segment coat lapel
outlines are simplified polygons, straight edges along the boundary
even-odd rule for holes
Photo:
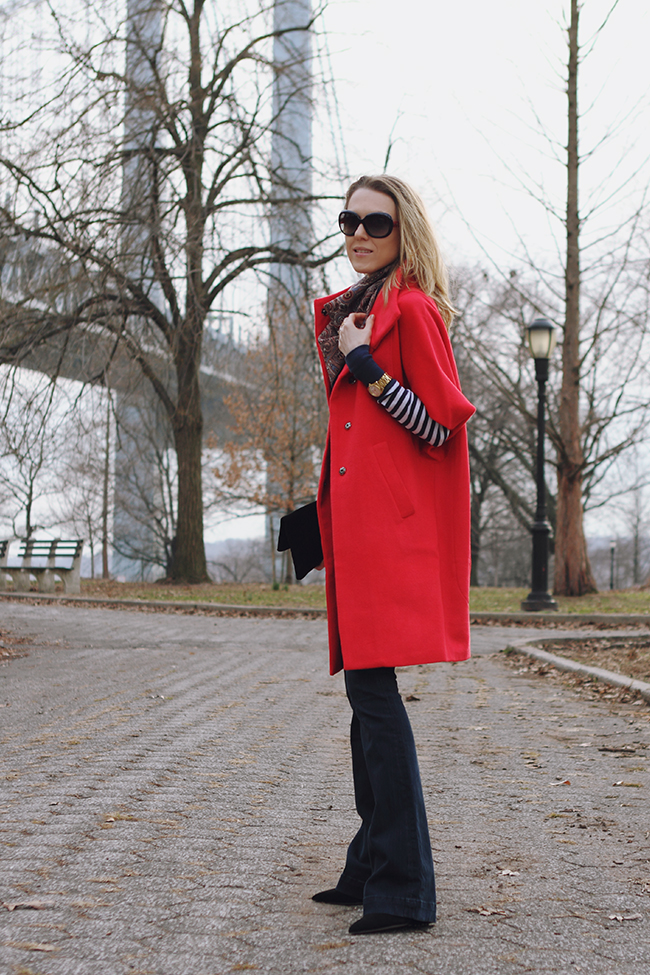
[[[375,322],[370,347],[371,352],[375,350],[379,344],[389,333],[395,326],[399,317],[399,308],[398,304],[399,286],[395,286],[389,291],[388,303],[385,303],[383,294],[381,291],[372,307],[372,313],[375,314]]]

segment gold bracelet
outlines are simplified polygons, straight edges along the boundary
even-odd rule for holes
[[[392,381],[392,377],[385,373],[376,381],[368,385],[367,389],[373,398],[378,398],[383,392],[388,384]]]

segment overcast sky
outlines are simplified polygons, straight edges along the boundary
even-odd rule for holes
[[[553,200],[561,204],[566,176],[540,132],[541,127],[561,144],[566,139],[565,52],[569,0],[458,0],[446,3],[411,0],[331,0],[324,15],[350,172],[380,171],[392,129],[395,144],[388,169],[417,185],[424,194],[454,263],[475,259],[481,251],[472,234],[501,261],[516,250],[516,233],[533,240],[544,257],[553,258],[553,238],[544,210],[518,188],[518,175],[542,183]],[[649,155],[648,48],[650,16],[642,0],[621,0],[581,70],[580,108],[587,111],[582,127],[583,151],[593,146],[612,126],[622,123],[614,138],[584,167],[582,183],[584,207],[593,191],[603,187],[610,171],[629,172]],[[580,39],[587,42],[612,6],[610,0],[584,0]]]

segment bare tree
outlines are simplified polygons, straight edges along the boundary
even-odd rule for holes
[[[84,539],[90,550],[91,577],[95,579],[97,555],[101,554],[102,578],[109,578],[109,537],[110,521],[109,498],[113,480],[114,447],[111,435],[113,424],[111,418],[112,403],[109,392],[98,387],[83,387],[73,399],[68,419],[65,442],[60,445],[60,459],[55,492],[51,506],[51,515],[57,527]]]
[[[504,292],[518,293],[530,316],[542,315],[562,324],[559,376],[552,360],[548,435],[555,452],[557,491],[551,494],[555,532],[554,590],[557,594],[580,595],[595,589],[585,542],[582,513],[591,505],[603,502],[608,472],[625,450],[644,437],[648,416],[647,406],[648,324],[647,261],[642,234],[646,214],[647,178],[625,159],[629,147],[623,139],[625,118],[602,122],[588,149],[581,138],[581,124],[586,114],[579,111],[580,75],[583,63],[605,39],[607,24],[619,5],[615,0],[585,42],[579,35],[580,18],[586,5],[567,0],[566,46],[562,83],[567,96],[566,139],[555,139],[533,104],[536,131],[544,141],[544,153],[563,167],[567,194],[558,202],[528,170],[517,173],[514,165],[508,167],[524,190],[542,206],[557,232],[556,244],[562,267],[542,264],[520,234],[518,255],[509,266],[496,268]],[[498,397],[505,396],[518,417],[530,418],[527,403],[522,399],[521,364],[515,356],[509,366],[495,350],[480,348],[471,334],[466,337],[483,363],[483,378]],[[587,164],[620,144],[619,159],[597,185],[586,188]],[[522,345],[523,329],[531,318],[521,317],[509,334],[510,353]]]
[[[115,484],[115,506],[113,530],[114,574],[120,575],[121,560],[138,565],[141,578],[150,578],[153,572],[171,578],[178,530],[177,455],[175,451],[173,434],[166,411],[160,402],[151,401],[144,382],[138,382],[122,400],[115,426],[115,466],[121,473]]]
[[[526,529],[534,515],[536,433],[535,384],[532,362],[524,337],[525,325],[540,312],[557,319],[561,307],[550,305],[547,291],[531,276],[513,272],[504,279],[491,278],[485,270],[455,269],[455,302],[460,312],[452,334],[464,390],[477,407],[477,414],[468,428],[472,485],[473,552],[478,572],[479,552],[494,504],[494,487],[505,498],[514,522]],[[619,480],[607,484],[612,468],[631,446],[645,438],[650,406],[642,394],[647,365],[645,300],[635,268],[622,270],[609,296],[606,292],[612,280],[605,276],[597,292],[592,284],[585,303],[581,371],[580,431],[583,454],[582,497],[586,510],[603,505],[622,490]],[[550,469],[558,466],[563,443],[560,422],[562,369],[552,360],[547,430],[550,448],[555,448],[546,460]],[[547,483],[548,515],[553,529],[557,523],[557,495],[552,483]]]
[[[14,535],[28,537],[39,530],[71,532],[85,540],[91,551],[92,576],[95,570],[95,554],[107,539],[106,502],[107,487],[110,482],[110,438],[107,444],[107,395],[95,387],[85,388],[60,380],[56,382],[36,373],[4,368],[0,388],[0,495],[3,501],[2,516]]]
[[[527,532],[533,517],[536,418],[532,411],[534,400],[534,381],[529,355],[524,345],[522,323],[527,320],[532,307],[528,298],[515,283],[515,278],[508,278],[505,283],[490,277],[487,272],[479,268],[456,268],[453,281],[454,301],[459,313],[453,327],[452,338],[463,388],[477,410],[468,429],[471,480],[472,584],[479,585],[479,566],[492,556],[487,552],[482,560],[481,553],[490,538],[498,538],[489,530],[497,510],[501,526],[505,517],[502,499],[515,525]],[[553,497],[548,505],[553,514]]]
[[[583,240],[585,227],[604,208],[593,193],[587,204],[580,197],[580,180],[584,164],[612,134],[608,132],[587,152],[580,142],[579,73],[584,58],[592,51],[619,2],[615,0],[591,37],[582,45],[579,35],[581,3],[571,0],[567,34],[566,86],[567,104],[567,142],[563,148],[566,173],[566,203],[563,215],[551,209],[561,220],[565,235],[563,306],[562,377],[556,416],[550,433],[557,453],[557,502],[554,593],[577,596],[596,589],[588,558],[583,526],[583,508],[587,495],[615,457],[638,439],[645,425],[643,398],[639,395],[646,361],[647,304],[638,301],[638,289],[630,279],[640,268],[634,262],[635,241],[644,201],[612,229],[604,232],[606,243]],[[620,186],[614,182],[620,178],[615,172],[605,195],[606,204],[630,189],[628,176]],[[625,432],[616,436],[614,417],[626,416]],[[602,383],[604,368],[616,371],[616,380]],[[593,457],[598,458],[596,475]]]
[[[88,344],[94,349],[95,377],[120,373],[125,355],[140,370],[166,414],[176,459],[177,509],[169,569],[172,578],[197,583],[207,578],[203,540],[201,358],[206,317],[235,279],[260,266],[281,263],[319,265],[311,240],[298,249],[271,243],[267,218],[274,203],[275,186],[270,153],[271,136],[287,101],[274,112],[272,45],[277,36],[310,29],[312,22],[274,31],[271,6],[252,2],[230,12],[201,0],[130,0],[128,23],[110,22],[111,6],[84,4],[87,39],[77,27],[74,11],[50,10],[56,26],[55,77],[41,105],[30,104],[5,127],[5,147],[0,161],[5,202],[0,209],[0,230],[5,242],[33,251],[42,265],[37,288],[24,289],[15,274],[0,303],[0,361],[14,362],[45,355],[50,348],[73,355]]]
[[[215,481],[212,489],[222,505],[248,505],[264,509],[270,517],[287,513],[315,498],[327,426],[327,409],[312,330],[311,310],[306,285],[302,300],[282,287],[275,289],[269,320],[268,335],[249,350],[245,361],[244,381],[229,398],[232,436],[222,442],[213,437],[212,446],[219,449],[214,468]],[[291,558],[285,557],[283,564],[284,583],[292,582]],[[274,532],[270,531],[269,543],[274,567]]]
[[[626,526],[630,532],[627,540],[626,551],[629,573],[632,585],[638,586],[646,579],[650,568],[650,545],[648,537],[650,522],[647,504],[642,488],[638,487],[631,492],[624,510]]]
[[[48,527],[55,522],[48,501],[59,489],[59,481],[70,430],[70,403],[55,402],[57,385],[44,377],[22,376],[14,369],[2,372],[0,393],[0,493],[4,502],[4,519],[15,536],[28,538],[37,530]]]
[[[568,108],[566,227],[565,312],[562,352],[562,383],[560,397],[558,457],[558,513],[556,529],[555,593],[578,596],[596,589],[588,558],[583,526],[583,499],[582,495],[584,463],[580,416],[581,368],[580,335],[581,320],[580,307],[580,235],[581,225],[578,180],[580,165],[578,127],[578,78],[580,49],[578,35],[580,7],[577,0],[571,0],[571,16],[568,31],[568,63],[567,86]]]
[[[268,580],[268,559],[264,539],[231,539],[220,544],[218,554],[209,561],[211,571],[217,581],[235,583],[254,582],[264,582]]]

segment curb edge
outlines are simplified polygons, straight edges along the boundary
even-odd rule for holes
[[[619,688],[636,692],[650,705],[650,684],[613,672],[600,668],[592,667],[564,657],[558,656],[529,645],[523,644],[519,646],[510,647],[515,651],[549,664],[564,672],[569,672],[591,677],[597,680]]]

